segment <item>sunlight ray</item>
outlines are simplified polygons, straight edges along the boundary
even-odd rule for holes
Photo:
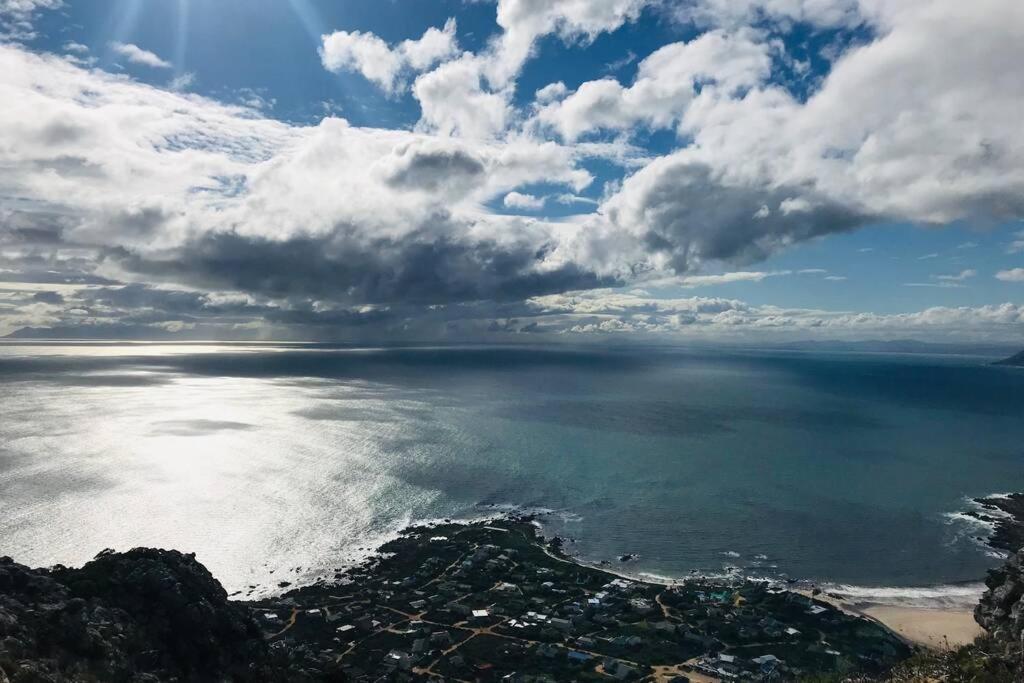
[[[174,56],[175,76],[181,76],[185,70],[186,54],[188,49],[190,4],[192,0],[177,0],[178,9],[177,16],[177,30],[175,38],[175,51]]]
[[[307,0],[287,0],[289,4],[309,36],[315,43],[319,43],[321,36],[327,31],[324,23],[315,7]]]

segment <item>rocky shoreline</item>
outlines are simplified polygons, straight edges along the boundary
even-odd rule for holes
[[[1008,495],[992,496],[972,499],[974,503],[980,506],[983,510],[968,510],[966,514],[993,527],[993,531],[986,541],[989,546],[1012,554],[1024,547],[1024,493],[1013,493]]]
[[[470,523],[445,523],[409,528],[370,559],[331,578],[261,601],[233,601],[195,556],[167,550],[136,549],[123,553],[105,551],[81,568],[33,569],[0,557],[0,683],[208,681],[379,681],[458,680],[462,681],[651,680],[758,680],[766,674],[783,681],[818,675],[836,681],[883,681],[914,660],[911,648],[878,623],[841,611],[822,595],[802,595],[764,581],[695,579],[665,584],[628,579],[607,570],[577,563],[563,553],[559,539],[540,538],[530,517]],[[985,630],[984,667],[1015,678],[1024,624],[1024,550],[991,574],[974,618]],[[986,501],[1007,515],[1017,515],[1024,495]],[[1012,546],[1014,535],[1004,535],[1000,541]]]
[[[877,675],[909,655],[910,649],[877,623],[848,615],[828,604],[760,582],[694,580],[667,585],[628,580],[598,568],[578,564],[562,553],[558,539],[542,539],[528,517],[467,524],[448,523],[409,528],[371,559],[319,583],[256,602],[231,601],[216,579],[190,554],[150,549],[102,554],[81,568],[32,569],[0,558],[0,682],[23,683],[42,681],[220,681],[609,680],[670,680],[689,671],[745,679],[771,670],[781,681],[814,672],[845,670]]]

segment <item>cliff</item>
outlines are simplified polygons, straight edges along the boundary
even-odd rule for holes
[[[81,568],[30,569],[6,557],[0,558],[0,681],[130,681],[269,680],[273,678],[269,650],[247,607],[229,601],[223,587],[193,556],[171,551],[139,548],[122,554],[104,553]]]

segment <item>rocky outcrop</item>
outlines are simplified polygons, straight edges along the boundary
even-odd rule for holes
[[[13,683],[59,681],[129,681],[136,683],[163,680],[194,681],[242,681],[275,680],[272,655],[247,607],[228,601],[225,590],[193,556],[171,551],[139,548],[123,554],[105,553],[81,568],[30,569],[8,558],[0,558],[0,682],[7,678]]]
[[[975,619],[985,630],[1000,655],[1009,661],[1018,662],[1021,658],[1024,633],[1024,549],[1009,557],[1002,567],[990,571],[985,583],[987,588],[975,610]]]

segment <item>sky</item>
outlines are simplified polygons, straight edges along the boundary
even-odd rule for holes
[[[894,339],[1024,342],[1024,4],[1014,0],[484,0],[109,0],[0,0],[0,335],[66,338],[393,341],[738,341]]]

